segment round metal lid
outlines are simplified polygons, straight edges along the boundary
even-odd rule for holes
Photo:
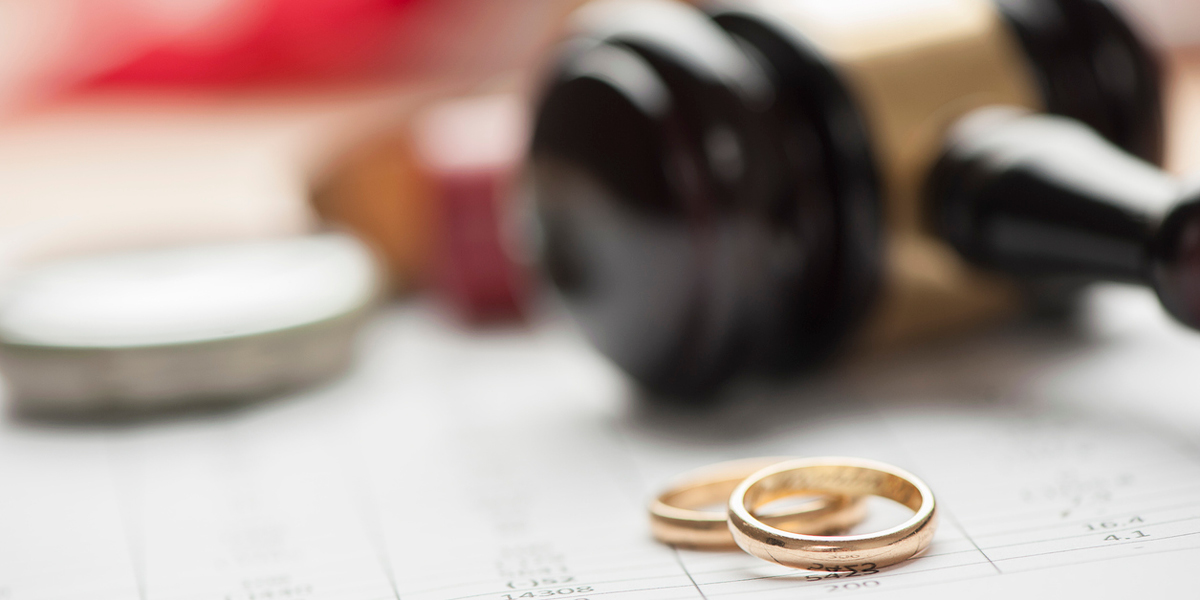
[[[373,256],[357,239],[340,233],[297,238],[207,245],[102,255],[48,263],[12,281],[0,298],[0,365],[19,408],[35,411],[105,407],[162,406],[197,398],[243,396],[284,388],[327,375],[347,362],[348,340],[360,314],[375,297],[380,284]]]

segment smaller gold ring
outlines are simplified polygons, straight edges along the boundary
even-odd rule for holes
[[[730,496],[728,518],[730,530],[737,545],[750,554],[767,561],[793,568],[823,571],[862,572],[901,562],[923,551],[932,541],[937,519],[934,495],[925,483],[905,471],[880,462],[847,458],[815,458],[793,460],[769,466],[751,475],[739,484]],[[876,495],[893,500],[913,510],[913,517],[890,529],[865,535],[827,536],[800,534],[774,527],[754,515],[756,510],[773,501],[790,496],[811,494],[859,496]]]
[[[737,548],[729,528],[725,512],[720,510],[703,510],[703,506],[725,506],[734,488],[746,477],[765,467],[790,459],[786,457],[748,459],[719,463],[685,473],[653,501],[649,508],[652,533],[658,541],[679,547],[712,550]],[[829,533],[845,531],[861,521],[865,515],[865,503],[862,498],[820,494],[819,497],[790,509],[759,516],[763,521],[784,529],[809,533]]]

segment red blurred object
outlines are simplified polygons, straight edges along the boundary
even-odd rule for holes
[[[438,232],[433,284],[438,292],[466,320],[473,323],[520,320],[526,317],[532,294],[530,276],[523,264],[515,258],[507,225],[512,212],[513,180],[526,145],[526,122],[520,100],[508,94],[447,101],[433,107],[417,119],[414,135],[417,153],[433,189],[433,201],[438,208]]]
[[[238,88],[287,88],[295,92],[386,82],[457,82],[464,85],[496,81],[526,72],[544,53],[572,9],[586,0],[22,0],[0,4],[0,119],[80,88],[185,88],[191,90]]]
[[[450,302],[461,316],[472,323],[520,320],[525,317],[530,294],[528,276],[511,258],[502,235],[505,207],[511,189],[507,172],[490,172],[481,170],[476,172],[445,173],[436,182],[441,215],[442,238],[438,259],[436,285],[440,294]]]
[[[397,47],[396,32],[419,0],[258,0],[225,3],[208,21],[183,35],[167,37],[127,62],[98,77],[95,82],[101,84],[158,84],[217,85],[267,81],[330,80],[361,78],[381,71]]]

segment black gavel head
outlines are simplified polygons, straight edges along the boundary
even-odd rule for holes
[[[865,110],[903,101],[851,84],[845,58],[812,41],[801,24],[780,15],[787,1],[759,0],[702,13],[686,5],[660,1],[598,3],[585,8],[576,37],[567,42],[551,71],[538,110],[528,169],[541,226],[543,263],[578,322],[598,348],[653,392],[693,398],[739,373],[788,374],[818,363],[845,344],[873,308],[886,277],[884,252],[889,206],[896,203],[886,167],[896,150],[879,145],[879,113]],[[1014,70],[1043,106],[1084,120],[1129,151],[1156,160],[1160,139],[1157,77],[1148,54],[1104,0],[1055,0],[1039,3],[998,0],[993,10],[1010,34],[1024,65]],[[948,120],[972,107],[952,96],[929,113]],[[1120,63],[1128,76],[1114,81],[1106,65]],[[980,2],[962,0],[975,11]]]
[[[595,344],[651,390],[676,395],[704,391],[743,369],[782,372],[827,354],[867,308],[878,280],[878,188],[863,125],[826,62],[800,43],[774,49],[798,85],[783,87],[763,63],[701,13],[683,5],[643,3],[591,15],[590,32],[567,45],[540,106],[531,154],[531,172],[544,234],[544,257],[549,274]]]

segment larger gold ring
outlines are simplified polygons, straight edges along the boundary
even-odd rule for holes
[[[728,521],[735,543],[745,551],[761,559],[789,567],[809,570],[862,572],[897,563],[916,555],[929,546],[936,528],[936,509],[934,496],[928,486],[911,474],[892,466],[874,461],[844,458],[794,459],[767,467],[749,476],[732,493],[729,500]],[[866,535],[826,536],[799,534],[773,527],[755,516],[755,511],[773,501],[790,496],[811,494],[876,495],[893,500],[913,510],[914,516],[891,529]]]
[[[704,510],[705,506],[725,506],[735,487],[746,477],[770,465],[789,460],[785,457],[747,459],[720,463],[685,473],[654,500],[649,507],[652,534],[660,542],[691,549],[733,549],[737,547],[729,528],[724,510]],[[787,509],[758,516],[765,522],[779,528],[810,533],[828,533],[844,531],[860,522],[865,515],[865,503],[862,498],[820,494],[818,498]]]

